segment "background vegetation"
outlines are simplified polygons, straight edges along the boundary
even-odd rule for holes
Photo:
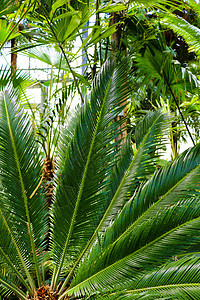
[[[105,1],[31,0],[19,1],[3,0],[0,4],[0,49],[2,57],[6,46],[10,47],[10,64],[0,70],[0,180],[1,192],[0,215],[0,296],[4,299],[134,299],[199,299],[199,224],[200,220],[199,187],[200,178],[199,167],[200,160],[199,141],[199,53],[200,43],[198,37],[200,33],[199,23],[200,7],[194,0],[182,1],[133,1],[111,2]],[[47,80],[43,81],[20,69],[18,59],[22,54],[48,66]],[[43,94],[37,105],[33,104],[27,92],[33,84],[39,86]],[[171,149],[166,160],[162,155],[169,144]],[[183,141],[192,145],[188,150],[182,151]],[[72,113],[70,106],[78,100],[79,104]]]

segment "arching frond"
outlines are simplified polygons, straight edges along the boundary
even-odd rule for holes
[[[193,149],[186,151],[177,161],[161,170],[152,177],[135,197],[129,201],[110,228],[104,233],[104,237],[98,246],[94,247],[90,255],[91,259],[87,259],[76,276],[76,280],[72,284],[73,288],[70,291],[84,294],[86,290],[91,291],[98,286],[101,290],[112,289],[113,285],[115,289],[124,287],[129,281],[137,281],[139,274],[143,274],[146,269],[152,268],[171,258],[179,253],[184,251],[191,245],[199,242],[199,237],[196,231],[199,223],[199,198],[188,198],[188,196],[195,197],[199,187],[197,183],[199,179],[199,162],[198,154],[200,145]],[[154,181],[162,194],[156,192]],[[186,164],[186,159],[189,155],[192,158]],[[147,187],[149,187],[153,194],[149,195]],[[191,229],[191,239],[189,238],[183,243],[187,236],[190,236]],[[177,171],[177,167],[181,168],[180,172]],[[144,209],[140,215],[140,208]],[[174,215],[177,216],[173,222]],[[107,245],[108,249],[104,250]],[[183,231],[183,235],[179,233]]]
[[[170,15],[165,17],[161,20],[161,24],[162,24],[168,28],[173,30],[176,34],[182,36],[185,40],[186,42],[189,46],[189,50],[195,52],[199,57],[200,53],[200,42],[199,44],[200,29],[197,27],[191,24],[186,20],[178,16]]]
[[[0,142],[0,176],[2,188],[1,196],[2,198],[0,206],[2,217],[7,221],[7,225],[1,228],[3,230],[5,227],[3,234],[7,240],[7,248],[3,247],[3,251],[8,254],[12,242],[13,251],[12,255],[17,252],[16,261],[20,261],[33,289],[33,282],[29,272],[35,271],[40,283],[39,265],[45,245],[45,233],[47,230],[47,212],[45,208],[45,204],[43,192],[40,186],[42,171],[38,150],[35,142],[32,125],[20,109],[15,93],[5,91],[0,93],[0,133],[1,137]],[[20,264],[12,262],[17,269]],[[6,230],[10,231],[13,235],[6,234]],[[9,219],[5,217],[10,214]]]
[[[84,107],[82,107],[79,117],[74,119],[75,125],[74,131],[67,136],[67,140],[68,148],[64,157],[64,161],[59,162],[62,170],[58,177],[58,185],[56,193],[56,199],[53,208],[53,233],[52,238],[53,254],[56,264],[58,267],[57,276],[59,276],[64,262],[69,255],[75,259],[80,259],[81,252],[94,232],[103,212],[103,208],[106,202],[105,196],[102,192],[107,181],[107,174],[112,165],[116,149],[116,146],[113,140],[119,133],[117,129],[119,122],[112,123],[113,121],[123,107],[118,107],[128,94],[129,90],[127,83],[128,76],[124,61],[122,64],[116,67],[113,63],[107,63],[102,70],[101,74],[95,83],[90,97]],[[69,137],[73,137],[69,144]],[[69,130],[72,130],[71,125]]]

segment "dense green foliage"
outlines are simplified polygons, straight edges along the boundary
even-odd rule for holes
[[[114,137],[119,134],[118,130],[119,122],[112,122],[121,110],[118,105],[130,91],[128,85],[129,77],[124,75],[129,73],[127,61],[116,66],[111,62],[106,63],[94,84],[91,94],[86,103],[71,119],[68,126],[63,131],[56,167],[53,202],[49,209],[45,203],[45,188],[41,184],[42,166],[30,119],[22,113],[16,93],[5,90],[1,92],[0,115],[0,148],[1,190],[0,275],[1,294],[10,298],[12,294],[26,300],[27,294],[31,297],[43,286],[51,285],[51,292],[57,293],[60,300],[66,295],[73,295],[78,298],[93,299],[155,299],[159,298],[186,299],[188,294],[193,299],[199,297],[199,274],[197,270],[199,265],[198,250],[200,241],[199,228],[200,217],[199,192],[200,165],[199,144],[183,153],[173,162],[158,170],[156,166],[159,161],[158,151],[162,149],[166,139],[167,129],[171,121],[169,116],[160,111],[150,113],[139,124],[136,133],[137,149],[133,151],[129,136],[124,144],[114,143]]]
[[[25,91],[33,82],[25,73],[15,70],[18,65],[12,63],[12,68],[0,69],[0,275],[0,299],[52,299],[200,299],[199,255],[200,235],[200,194],[199,93],[199,68],[198,64],[199,48],[199,6],[192,0],[178,2],[174,6],[174,1],[131,1],[114,3],[105,1],[31,0],[20,0],[16,1],[4,0],[0,2],[0,52],[10,40],[12,56],[20,53],[47,64],[51,69],[48,82],[35,82],[47,91],[38,107],[32,106]],[[190,138],[194,146],[178,155],[180,138]],[[87,58],[83,73],[73,65],[79,55]],[[72,101],[77,95],[82,103],[73,112],[69,112],[68,98]],[[162,153],[170,141],[172,150],[171,161],[162,160]],[[74,42],[78,37],[82,41],[74,54]],[[94,25],[88,27],[88,21],[95,16]],[[84,30],[89,32],[85,40],[81,37]]]

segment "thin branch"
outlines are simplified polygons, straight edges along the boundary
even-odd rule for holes
[[[194,146],[195,146],[195,143],[193,138],[190,132],[186,122],[182,113],[179,105],[173,91],[172,91],[171,87],[167,81],[167,85],[172,95],[174,101],[180,114],[183,121],[185,125],[187,131],[191,139]]]

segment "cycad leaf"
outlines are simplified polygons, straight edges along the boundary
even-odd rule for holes
[[[30,290],[25,280],[25,274],[27,277],[31,287],[34,288],[34,284],[32,281],[32,279],[28,270],[28,266],[26,264],[27,262],[23,256],[23,251],[24,250],[19,248],[12,233],[12,229],[10,228],[9,227],[9,216],[5,214],[3,215],[1,209],[0,212],[0,229],[1,227],[0,234],[0,273],[2,273],[1,278],[5,277],[4,278],[4,281],[11,279],[12,283],[14,283],[17,279],[17,282],[21,281],[21,285],[22,283],[30,293]],[[5,267],[8,273],[9,273],[9,278],[8,277],[7,279],[8,275],[4,273]],[[6,220],[4,216],[4,215],[6,215]]]
[[[200,176],[199,171],[200,157],[198,156],[200,145],[197,146],[187,151],[178,159],[172,165],[168,166],[153,176],[152,180],[144,186],[141,193],[138,193],[135,199],[130,201],[124,208],[114,223],[104,235],[107,241],[108,248],[100,255],[103,242],[97,249],[96,254],[99,253],[99,257],[92,251],[90,256],[92,264],[85,262],[77,274],[72,286],[75,286],[70,291],[84,294],[86,290],[92,292],[98,285],[101,290],[124,287],[129,280],[132,281],[137,280],[139,274],[149,268],[160,264],[174,255],[184,251],[191,245],[198,243],[200,237],[198,232],[199,220],[199,198],[187,198],[194,197],[199,190],[198,182]],[[162,195],[155,190],[155,184],[151,185],[154,180],[159,190]],[[149,194],[147,186],[151,187],[152,195]],[[170,205],[172,205],[173,210],[169,213]],[[112,245],[108,245],[110,241],[114,241]],[[173,221],[174,214],[177,218]],[[178,165],[181,169],[178,173]],[[169,172],[172,172],[170,177]],[[151,204],[147,201],[152,201]],[[121,236],[118,235],[121,231]],[[135,222],[131,222],[135,219]]]
[[[198,157],[200,145],[198,144],[197,146],[184,152],[181,156],[172,163],[161,169],[139,190],[135,197],[129,200],[123,209],[121,213],[116,219],[114,223],[109,230],[113,241],[117,239],[128,240],[131,235],[133,229],[134,231],[138,225],[140,227],[142,223],[153,217],[158,211],[175,204],[179,201],[189,197],[189,196],[193,197],[199,189],[198,183],[200,158]]]
[[[15,228],[15,239],[23,251],[22,255],[28,263],[28,267],[35,270],[40,282],[38,262],[44,248],[45,233],[47,229],[46,223],[47,221],[47,213],[45,207],[44,197],[40,188],[41,175],[41,166],[33,132],[32,125],[27,116],[23,114],[19,107],[15,94],[4,91],[0,96],[0,132],[1,136],[0,145],[0,162],[2,189],[3,187],[1,205],[2,213],[10,214],[9,222],[9,226]],[[15,221],[17,216],[18,222]],[[36,255],[36,252],[41,254]]]
[[[162,149],[165,142],[164,136],[168,132],[170,116],[160,111],[155,112],[150,112],[139,125],[140,129],[140,135],[137,133],[138,142],[141,137],[139,148],[138,149],[133,156],[130,144],[125,145],[125,151],[122,151],[119,157],[119,161],[114,165],[110,179],[110,184],[108,181],[106,190],[108,207],[105,211],[100,223],[97,228],[98,235],[105,231],[111,222],[116,218],[119,213],[119,208],[123,208],[124,204],[128,201],[137,189],[140,183],[146,180],[148,176],[154,172],[156,163],[159,156],[157,152]],[[115,235],[110,234],[108,239],[103,242],[104,247],[111,242],[110,237]],[[99,252],[101,252],[102,245],[96,245],[100,247]],[[162,142],[160,141],[162,136]],[[122,228],[122,233],[123,231],[123,225]]]
[[[116,67],[113,63],[106,63],[95,83],[89,100],[82,109],[80,117],[72,135],[74,138],[70,143],[66,152],[64,161],[60,162],[62,171],[59,175],[59,181],[56,194],[56,199],[53,208],[53,219],[54,225],[52,238],[53,254],[60,273],[63,264],[63,260],[67,258],[66,254],[76,258],[87,243],[94,231],[102,215],[102,211],[105,204],[105,197],[101,192],[106,182],[106,175],[112,164],[113,157],[116,149],[113,139],[119,134],[116,130],[116,135],[110,135],[120,124],[112,122],[122,108],[117,107],[127,96],[129,92],[125,62]]]
[[[136,283],[131,285],[126,289],[128,290],[120,295],[124,295],[124,299],[155,299],[169,297],[171,300],[171,297],[178,299],[187,299],[189,295],[193,299],[198,299],[200,294],[199,288],[200,284],[199,263],[199,257],[188,257],[172,262],[168,263],[157,270],[149,272],[147,271]],[[116,293],[115,297],[118,295],[121,293]],[[105,299],[113,299],[109,297]]]
[[[68,290],[68,294],[74,293],[80,295],[87,293],[91,293],[98,291],[102,291],[106,292],[111,291],[122,290],[132,283],[136,285],[139,279],[149,270],[153,269],[157,266],[161,265],[174,256],[179,254],[187,249],[187,247],[200,241],[199,229],[200,221],[200,217],[190,220],[184,224],[173,229],[134,252],[119,260],[111,265],[107,266],[107,260],[105,266],[102,270],[94,274],[90,277],[78,283],[73,282],[72,288]],[[118,248],[116,252],[128,250],[129,245],[123,244]],[[110,254],[112,254],[113,249],[110,249]],[[134,238],[134,230],[132,233]],[[99,261],[94,263],[100,263]],[[160,226],[162,226],[161,222]]]
[[[185,284],[181,284],[169,286],[163,286],[153,287],[145,290],[142,289],[137,291],[135,290],[127,290],[129,291],[111,293],[110,295],[104,295],[104,299],[107,300],[113,300],[117,299],[124,300],[149,300],[168,299],[166,300],[173,299],[180,300],[191,299],[195,299],[195,300],[199,299],[200,295],[200,289],[199,291],[200,284],[198,283],[187,283]],[[95,299],[101,299],[96,297],[95,297]],[[93,299],[92,296],[91,299]]]
[[[165,133],[166,130],[169,125],[170,117],[163,113],[163,112],[159,110],[157,111],[152,111],[148,112],[146,116],[137,124],[135,131],[135,139],[137,150],[140,146],[142,142],[146,140],[148,135],[148,141],[145,143],[149,143],[149,145],[146,145],[147,148],[155,143],[155,144],[161,142],[162,139],[163,143],[164,143],[163,139],[163,135],[167,134]],[[161,123],[165,123],[165,125],[163,124]]]

